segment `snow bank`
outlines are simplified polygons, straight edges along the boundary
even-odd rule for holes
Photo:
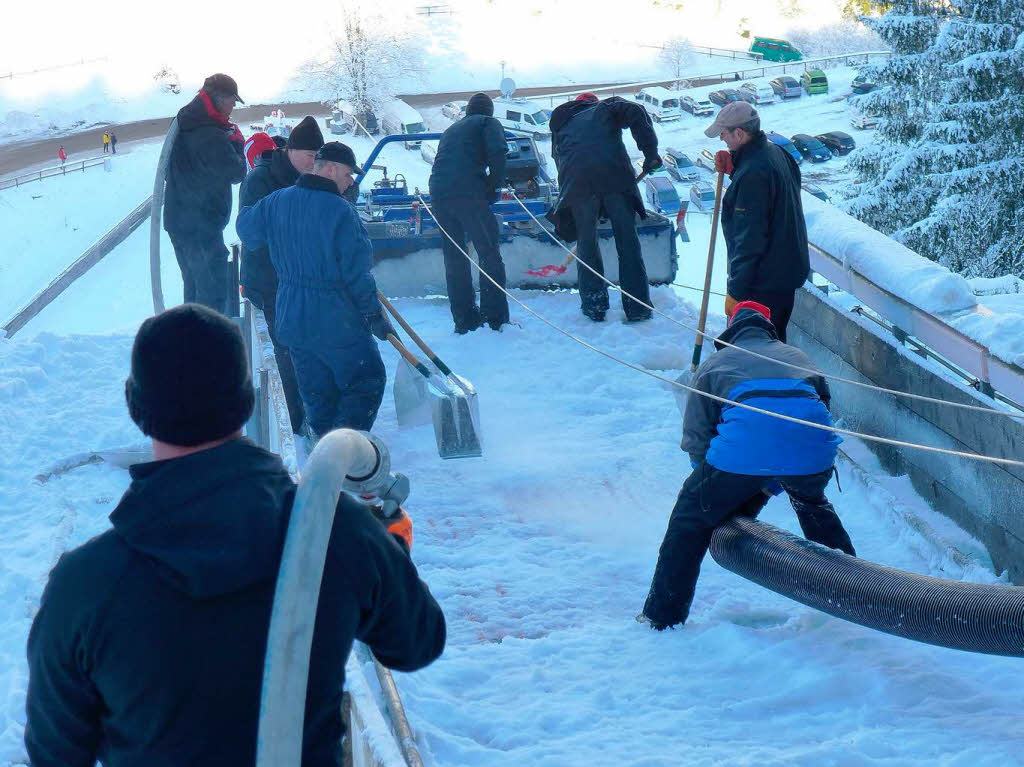
[[[832,205],[821,201],[808,194],[803,194],[803,201],[809,241],[838,258],[847,267],[855,270],[880,287],[927,312],[941,314],[973,308],[977,303],[970,285],[966,279],[925,258]]]
[[[987,296],[1024,293],[1024,281],[1014,275],[1005,275],[995,278],[987,278],[981,277],[967,279],[975,296]]]

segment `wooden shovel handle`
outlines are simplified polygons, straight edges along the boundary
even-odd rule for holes
[[[388,334],[387,339],[403,358],[406,361],[415,368],[426,378],[430,379],[430,372],[422,362],[406,348],[404,344],[393,334]]]
[[[378,289],[378,298],[381,304],[393,317],[414,342],[442,372],[446,376],[451,376],[451,371],[439,358],[426,343],[413,329],[405,320],[391,303],[387,297]]]

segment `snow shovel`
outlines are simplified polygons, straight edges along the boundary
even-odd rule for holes
[[[444,459],[482,456],[482,448],[465,393],[453,387],[450,382],[433,373],[393,334],[388,334],[387,339],[403,358],[397,369],[394,387],[396,410],[400,426],[417,425],[432,420],[439,456]]]
[[[687,386],[691,385],[693,377],[700,363],[705,331],[716,242],[724,179],[724,172],[719,172],[716,185],[709,250],[701,305],[698,322],[698,332],[696,336],[690,368],[684,371],[676,381]],[[681,414],[685,415],[686,403],[690,392],[676,387],[674,391],[677,404]]]
[[[449,389],[459,400],[458,412],[469,414],[463,418],[464,422],[459,425],[460,433],[466,435],[467,445],[475,440],[476,446],[476,455],[480,455],[482,450],[481,429],[477,393],[474,385],[467,379],[453,372],[412,328],[391,303],[388,298],[378,291],[378,298],[382,305],[394,318],[407,334],[441,373],[449,385]],[[412,376],[413,370],[408,366],[402,365],[396,373],[395,387],[398,392],[399,376]],[[421,377],[415,382],[420,385]]]

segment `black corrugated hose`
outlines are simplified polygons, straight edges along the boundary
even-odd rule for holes
[[[919,575],[872,563],[808,541],[773,526],[751,519],[738,517],[715,529],[709,550],[718,564],[768,589],[839,618],[905,638],[949,648],[996,655],[1024,657],[1024,587],[965,583]]]

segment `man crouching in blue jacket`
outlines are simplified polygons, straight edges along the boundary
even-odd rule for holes
[[[353,175],[361,172],[351,148],[339,142],[329,142],[316,152],[312,173],[302,175],[294,186],[280,189],[240,212],[235,227],[246,250],[267,247],[279,281],[276,303],[276,332],[282,343],[291,350],[297,381],[309,424],[317,436],[336,428],[371,430],[383,397],[387,374],[372,335],[383,341],[394,331],[381,309],[372,272],[372,246],[354,207],[342,195],[354,184]]]
[[[801,425],[690,393],[685,411],[682,447],[690,456],[694,468],[680,492],[662,544],[649,595],[638,619],[659,630],[686,622],[701,564],[715,528],[736,514],[756,516],[778,485],[788,493],[806,539],[856,556],[850,539],[824,491],[831,477],[840,440],[834,432]],[[778,340],[768,308],[750,300],[736,305],[729,324],[716,343],[717,352],[698,367],[692,388],[754,407],[831,427],[830,393],[825,379],[779,363],[814,369],[812,362],[803,352]],[[747,355],[745,348],[771,359]],[[723,347],[720,340],[741,348]]]

